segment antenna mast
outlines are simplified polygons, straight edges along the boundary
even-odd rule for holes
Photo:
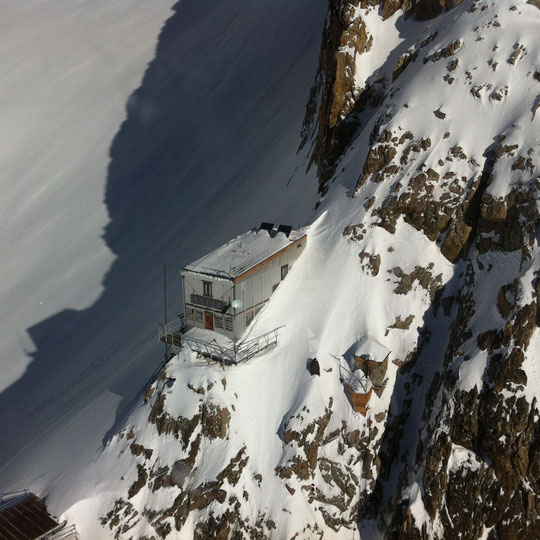
[[[166,329],[167,323],[167,281],[166,266],[166,262],[164,262],[163,267],[163,274],[164,296],[164,324]],[[167,341],[167,334],[165,337],[165,345],[164,362],[167,363],[169,351],[169,345]]]

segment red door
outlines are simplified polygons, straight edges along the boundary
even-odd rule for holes
[[[211,312],[205,311],[205,329],[212,330],[214,329],[213,319],[213,315]]]

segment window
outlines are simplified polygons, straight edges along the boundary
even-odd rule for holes
[[[214,322],[216,327],[219,328],[223,329],[223,317],[216,315],[214,317]]]
[[[187,309],[186,318],[189,320],[195,320],[195,310],[191,308],[189,308]]]
[[[254,314],[255,316],[261,311],[262,307],[263,306],[257,306],[259,307],[255,308]]]
[[[208,297],[212,297],[212,284],[211,282],[203,281],[203,295]]]
[[[224,321],[225,323],[225,330],[232,331],[233,331],[233,319],[230,317],[225,317]]]
[[[249,326],[253,320],[254,316],[254,315],[253,311],[250,311],[246,313],[246,326]]]
[[[203,322],[203,314],[202,312],[198,310],[194,310],[195,321],[201,323]]]
[[[286,276],[288,272],[289,269],[288,264],[284,264],[286,265],[281,266],[281,280],[283,280]]]

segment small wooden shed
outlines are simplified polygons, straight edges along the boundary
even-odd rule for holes
[[[351,400],[351,403],[355,412],[360,412],[364,416],[366,416],[367,410],[367,405],[371,397],[373,387],[366,378],[367,384],[363,386],[361,385],[355,384],[356,381],[350,379],[346,383],[347,391]]]
[[[342,367],[342,377],[354,411],[359,412],[364,416],[367,414],[367,405],[370,399],[373,389],[371,382],[361,371],[357,371],[351,372]]]
[[[365,376],[369,378],[375,388],[378,389],[383,386],[388,364],[388,359],[391,351],[374,338],[368,335],[357,343],[354,354],[354,368],[363,372]]]

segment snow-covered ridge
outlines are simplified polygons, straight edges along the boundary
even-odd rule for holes
[[[384,415],[389,395],[382,399],[373,394],[368,421],[353,412],[340,379],[339,358],[364,333],[377,336],[392,349],[392,360],[396,362],[414,346],[415,332],[392,327],[401,313],[406,318],[414,297],[420,313],[429,302],[429,293],[419,286],[403,300],[393,301],[393,290],[384,286],[384,277],[408,251],[437,250],[419,235],[402,250],[399,245],[379,269],[381,277],[374,283],[372,272],[358,273],[357,245],[344,240],[342,234],[347,219],[334,220],[327,212],[309,230],[306,250],[254,323],[253,334],[258,335],[274,327],[277,321],[285,325],[276,348],[240,366],[224,369],[197,359],[189,352],[182,353],[171,362],[161,381],[150,389],[150,402],[127,422],[134,429],[129,439],[123,436],[132,429],[126,428],[121,437],[110,442],[91,477],[108,478],[116,496],[116,509],[105,522],[115,532],[118,523],[134,525],[130,533],[145,534],[160,527],[169,527],[182,514],[180,533],[187,538],[203,524],[197,507],[183,507],[178,498],[189,492],[209,490],[211,481],[220,475],[221,468],[240,454],[247,460],[234,483],[223,479],[218,488],[225,491],[220,501],[209,499],[201,510],[212,509],[220,526],[235,527],[224,517],[232,507],[253,528],[252,513],[275,525],[262,525],[261,534],[288,535],[291,530],[300,531],[307,537],[319,530],[340,538],[344,527],[354,527],[358,505],[358,484],[367,486],[355,446],[375,415]],[[158,471],[167,479],[179,458],[183,463],[190,459],[193,472],[188,486],[174,484],[161,489]],[[220,418],[217,441],[207,433],[205,414],[193,421],[200,407],[213,409]],[[342,503],[350,508],[347,514],[329,505],[320,513],[309,504],[316,500],[337,500],[345,496]],[[344,485],[327,478],[319,463],[340,471],[344,460],[352,465],[344,472]],[[321,377],[311,377],[306,368],[306,359],[317,356],[321,367]],[[369,318],[363,316],[363,306],[375,303],[387,306],[384,312]],[[167,414],[164,425],[178,425],[181,432],[171,433],[154,420]],[[140,489],[126,501],[125,486],[140,484]],[[109,499],[99,499],[103,517],[113,506]],[[393,236],[382,230],[377,246],[391,240]],[[198,426],[186,435],[181,426],[194,421]],[[66,516],[76,521],[81,510],[78,506]],[[145,419],[163,404],[165,408],[149,422]],[[350,276],[346,283],[332,279],[338,274]],[[129,513],[119,521],[112,521],[115,515],[123,516],[127,506]],[[140,445],[150,451],[150,459],[135,445]],[[319,422],[320,430],[313,432],[310,424]],[[179,454],[178,442],[182,438],[183,454]],[[161,494],[156,500],[152,494],[156,489]],[[139,453],[135,458],[127,447]],[[135,511],[146,518],[133,517]],[[386,386],[391,388],[392,375]]]

